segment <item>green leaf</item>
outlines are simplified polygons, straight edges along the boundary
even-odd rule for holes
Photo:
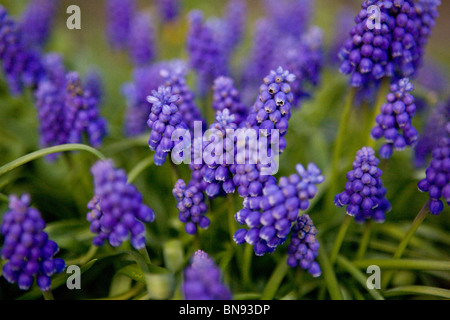
[[[170,240],[163,244],[163,252],[165,264],[169,270],[173,272],[177,272],[181,268],[184,263],[184,256],[183,247],[181,241],[177,240]]]
[[[450,290],[435,287],[423,286],[401,286],[403,287],[398,287],[384,291],[386,297],[396,296],[409,295],[427,295],[444,298],[446,299],[450,299]]]
[[[145,280],[144,273],[143,273],[141,268],[136,264],[132,264],[120,269],[117,273],[117,274],[121,274],[126,276],[133,280],[140,282],[144,284],[146,283]]]

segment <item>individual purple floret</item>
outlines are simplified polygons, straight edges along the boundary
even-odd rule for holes
[[[180,98],[178,95],[172,94],[171,87],[160,86],[157,91],[153,91],[151,96],[147,96],[147,101],[152,104],[151,112],[148,118],[147,125],[151,130],[149,140],[149,146],[151,150],[155,151],[154,160],[155,165],[160,166],[165,162],[168,154],[174,147],[174,143],[172,140],[172,133],[177,129],[187,129],[186,123],[182,122],[182,117],[176,103]]]
[[[202,191],[194,185],[186,186],[185,182],[181,179],[176,182],[176,183],[172,192],[177,201],[177,208],[179,212],[179,218],[181,222],[185,223],[185,230],[187,233],[192,235],[197,233],[197,227],[203,229],[207,229],[210,224],[209,218],[205,216],[207,209]]]
[[[416,167],[424,167],[427,163],[427,158],[438,145],[440,140],[446,133],[446,125],[450,120],[450,100],[445,103],[442,103],[432,110],[428,118],[424,129],[422,134],[420,135],[414,151],[415,151],[414,163]]]
[[[202,130],[206,125],[206,121],[203,117],[200,110],[195,102],[195,94],[189,87],[186,82],[187,68],[184,63],[180,62],[177,67],[174,61],[170,68],[162,69],[160,74],[163,79],[163,84],[167,87],[171,87],[172,91],[172,94],[180,96],[177,102],[177,105],[183,121],[188,127],[192,137],[194,133],[195,121],[202,121]]]
[[[79,76],[77,72],[69,72],[66,77],[65,110],[65,126],[67,134],[67,143],[82,143],[83,133],[86,133],[88,138],[89,144],[95,147],[100,146],[106,133],[106,120],[100,116],[98,108],[98,100],[94,97],[84,93]]]
[[[197,250],[191,260],[191,263],[184,271],[183,293],[186,300],[231,300],[231,294],[228,288],[221,282],[221,272],[219,268],[209,256],[203,250]]]
[[[149,14],[145,13],[140,13],[132,18],[130,29],[130,33],[128,39],[128,48],[130,57],[134,64],[139,66],[144,65],[148,63],[154,59],[156,55],[155,40],[155,33],[153,24],[153,18]]]
[[[280,67],[275,71],[271,71],[269,75],[264,78],[264,82],[260,87],[260,93],[257,100],[249,111],[246,122],[247,129],[255,129],[258,139],[261,139],[264,135],[267,139],[267,159],[263,160],[267,163],[262,163],[262,157],[260,156],[255,159],[257,149],[252,151],[246,148],[238,148],[236,158],[235,165],[231,166],[230,168],[234,174],[233,181],[238,188],[238,192],[241,197],[254,196],[260,196],[265,184],[273,182],[272,176],[274,167],[273,158],[283,152],[286,146],[286,141],[284,136],[287,132],[289,119],[291,114],[291,105],[293,101],[293,95],[291,91],[290,83],[295,80],[295,76]],[[278,134],[276,141],[272,141],[272,130],[275,129]],[[268,143],[275,142],[278,146],[278,154],[275,154],[276,150]],[[259,144],[253,141],[252,145]]]
[[[59,249],[57,244],[53,241],[49,239],[48,235],[44,230],[46,225],[38,210],[30,206],[30,196],[26,194],[19,197],[11,195],[9,199],[9,211],[4,214],[2,223],[0,227],[0,231],[4,238],[4,242],[1,251],[1,258],[8,261],[3,266],[2,272],[5,279],[11,283],[17,283],[21,290],[28,290],[33,284],[35,277],[38,286],[43,292],[51,290],[51,275],[61,273],[65,270],[65,264],[64,259],[54,258],[54,255],[58,253]]]
[[[380,158],[387,159],[391,157],[394,149],[399,151],[403,150],[408,146],[414,146],[418,138],[418,133],[412,123],[412,119],[416,111],[416,106],[414,102],[414,98],[410,93],[415,87],[410,83],[408,78],[404,78],[395,83],[391,84],[390,88],[390,92],[387,96],[387,103],[381,107],[381,112],[376,119],[376,125],[371,132],[372,137],[377,140],[384,137],[386,143],[379,149]]]
[[[431,214],[438,215],[443,211],[444,205],[441,199],[442,198],[448,206],[450,203],[450,122],[447,120],[446,127],[446,132],[441,138],[437,147],[433,149],[431,162],[426,172],[426,178],[420,181],[418,185],[420,191],[429,193],[430,200],[429,207]]]
[[[367,220],[372,219],[378,223],[384,222],[386,212],[390,211],[391,207],[389,201],[385,198],[386,190],[383,186],[381,178],[382,172],[378,167],[379,161],[376,157],[373,149],[369,147],[363,147],[357,154],[353,163],[353,169],[347,173],[347,178],[348,182],[345,185],[345,191],[337,195],[334,202],[337,207],[347,206],[347,214],[355,217],[355,221],[361,223]]]
[[[294,268],[298,266],[307,271],[314,277],[318,277],[321,273],[321,269],[319,265],[315,260],[318,255],[319,244],[316,238],[317,230],[308,214],[302,214],[297,220],[292,228],[292,232],[291,241],[288,247],[288,256],[287,263],[290,267]]]
[[[198,73],[200,93],[204,95],[209,88],[216,77],[227,74],[227,61],[225,53],[220,44],[219,40],[215,38],[213,32],[204,21],[202,11],[194,10],[189,13],[189,28],[187,36],[187,50],[189,57],[190,66]]]
[[[46,43],[50,34],[51,30],[58,6],[58,1],[50,0],[33,0],[35,1],[30,1],[22,15],[20,23],[23,34],[23,39],[25,46],[30,47],[42,48]]]
[[[180,0],[156,0],[156,2],[158,10],[160,17],[162,17],[163,21],[169,22],[174,20],[179,16],[181,4],[180,5]]]
[[[418,54],[418,46],[416,42],[417,28],[414,20],[416,15],[413,0],[382,0],[365,0],[362,5],[362,9],[355,19],[356,25],[350,30],[350,37],[345,43],[340,53],[342,61],[340,71],[344,74],[351,75],[350,84],[354,87],[366,86],[379,80],[384,77],[393,77],[400,78],[412,76],[415,71],[414,62]],[[375,16],[377,11],[372,8],[380,8],[380,25],[376,25]]]
[[[92,166],[91,170],[94,180],[94,195],[88,204],[88,209],[91,210],[87,215],[87,220],[91,223],[90,228],[91,232],[98,235],[93,240],[93,244],[101,247],[106,239],[113,247],[119,246],[130,237],[132,246],[138,250],[145,247],[145,223],[153,222],[155,218],[153,210],[144,204],[141,195],[134,185],[128,183],[125,171],[121,169],[115,169],[112,160],[100,160]]]
[[[234,122],[239,126],[245,119],[247,115],[247,108],[241,101],[240,94],[235,86],[232,78],[222,76],[215,79],[213,86],[213,97],[212,108],[217,111],[222,111],[227,108],[231,114],[235,116]]]
[[[311,162],[306,169],[300,163],[296,167],[297,173],[289,176],[280,178],[278,185],[274,183],[266,185],[262,192],[262,196],[254,197],[249,197],[244,199],[244,208],[235,215],[236,222],[246,226],[250,229],[239,229],[234,235],[234,240],[238,245],[246,242],[254,246],[254,251],[257,256],[263,255],[267,252],[271,253],[275,250],[277,246],[285,242],[286,238],[290,232],[292,223],[297,221],[299,210],[307,210],[310,204],[310,200],[314,198],[318,191],[316,186],[324,181],[324,179],[319,168]]]
[[[136,9],[136,0],[107,0],[106,6],[107,24],[106,33],[108,41],[112,48],[117,49],[125,49],[128,44],[128,40],[131,28],[131,22],[135,13]]]
[[[24,87],[29,87],[34,88],[44,75],[44,68],[41,59],[40,54],[32,49],[25,46],[23,38],[24,35],[18,23],[10,17],[6,9],[0,5],[0,59],[2,66],[10,92],[15,95],[21,93]]]

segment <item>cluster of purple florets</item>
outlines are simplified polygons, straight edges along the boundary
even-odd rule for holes
[[[145,248],[145,227],[144,223],[152,222],[155,218],[154,211],[142,203],[142,197],[134,185],[128,183],[125,171],[120,169],[115,169],[111,160],[100,160],[92,166],[91,171],[94,178],[94,196],[89,203],[87,208],[91,210],[87,215],[87,220],[91,223],[90,228],[91,232],[98,235],[93,240],[93,244],[100,247],[107,240],[111,246],[115,247],[119,246],[130,237],[133,248],[140,249]]]
[[[379,223],[384,222],[385,218],[385,213],[391,209],[389,201],[385,198],[386,190],[383,186],[381,178],[382,172],[378,167],[379,161],[376,157],[373,149],[369,147],[364,147],[357,152],[353,165],[353,169],[347,173],[347,178],[348,182],[345,185],[345,191],[335,196],[335,206],[340,207],[347,206],[347,214],[355,217],[356,222],[362,222],[371,219]]]
[[[30,195],[24,195],[20,197],[12,195],[9,200],[9,211],[5,213],[0,229],[1,234],[4,236],[4,243],[1,252],[1,259],[8,260],[3,266],[2,273],[4,278],[11,283],[17,283],[21,290],[28,290],[33,284],[35,277],[38,286],[43,291],[49,291],[51,286],[51,281],[50,277],[54,274],[63,272],[65,268],[65,264],[64,260],[53,257],[59,250],[58,245],[53,241],[49,239],[47,233],[43,231],[46,225],[39,212],[34,208],[30,207]]]
[[[51,32],[51,29],[56,12],[58,8],[58,1],[50,0],[36,0],[34,1],[30,1],[21,18],[20,27],[23,33],[23,38],[24,44],[28,47],[33,47],[40,48],[45,45]]]
[[[147,124],[151,129],[149,140],[149,146],[151,150],[155,151],[154,160],[155,165],[161,166],[165,161],[168,154],[174,147],[174,143],[172,140],[172,133],[177,129],[187,129],[186,124],[182,120],[181,114],[176,103],[179,99],[179,96],[172,94],[170,87],[159,86],[158,91],[153,91],[153,95],[147,97],[147,101],[152,104],[151,112],[148,118]]]
[[[287,261],[288,265],[294,268],[298,266],[305,270],[307,270],[312,276],[317,277],[321,275],[321,269],[319,265],[315,260],[318,254],[319,244],[316,238],[317,230],[308,214],[302,214],[297,220],[292,228],[292,232],[291,241],[288,247],[288,257]]]
[[[350,33],[350,37],[344,44],[340,53],[342,61],[340,71],[345,74],[351,74],[350,84],[354,87],[362,87],[376,82],[384,77],[400,78],[413,76],[420,64],[424,51],[424,47],[431,32],[437,13],[436,9],[441,1],[422,1],[416,2],[412,0],[365,0],[362,5],[362,9],[355,18],[355,24]]]
[[[231,294],[228,288],[221,282],[221,271],[211,258],[202,250],[199,250],[195,252],[190,264],[184,271],[183,292],[185,300],[231,300]]]
[[[186,186],[185,182],[181,179],[176,182],[176,183],[172,192],[177,201],[177,208],[179,212],[179,218],[181,222],[185,223],[185,229],[188,234],[193,234],[197,233],[197,227],[203,229],[207,229],[210,224],[209,218],[205,216],[207,211],[207,207],[204,201],[204,194],[195,184]]]
[[[235,86],[232,78],[222,76],[215,79],[213,86],[213,97],[212,108],[217,111],[223,111],[224,109],[228,109],[230,113],[234,115],[235,118],[234,121],[237,125],[241,124],[245,118],[247,114],[247,108],[241,101],[240,93]]]
[[[385,159],[390,158],[394,150],[403,150],[408,146],[414,146],[418,138],[418,133],[412,123],[412,119],[416,111],[415,99],[410,93],[414,88],[413,84],[409,82],[409,78],[404,78],[395,83],[391,84],[390,92],[387,96],[387,103],[381,107],[381,112],[376,119],[376,126],[372,129],[371,134],[374,139],[384,138],[386,142],[380,149],[380,157]]]
[[[285,242],[286,238],[291,231],[291,224],[297,220],[299,211],[308,209],[310,204],[310,200],[314,198],[318,191],[316,186],[324,181],[324,179],[319,168],[311,162],[306,169],[300,164],[296,167],[297,173],[289,176],[280,178],[278,185],[274,183],[264,187],[261,196],[257,197],[244,198],[244,208],[235,215],[236,221],[242,225],[246,225],[249,229],[240,229],[234,234],[234,239],[237,244],[241,244],[246,242],[254,246],[255,255],[263,255],[267,252],[271,253],[275,250],[277,246]]]
[[[442,198],[448,206],[450,203],[450,122],[447,122],[446,127],[446,132],[441,138],[438,144],[433,150],[431,163],[426,171],[426,178],[422,180],[418,183],[419,190],[423,192],[428,192],[430,198],[429,207],[431,214],[438,215],[444,210],[444,204],[441,199]]]

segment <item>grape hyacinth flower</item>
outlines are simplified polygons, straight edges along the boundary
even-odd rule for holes
[[[291,226],[298,218],[299,210],[307,210],[310,204],[310,200],[314,198],[318,191],[316,186],[324,181],[324,179],[319,168],[311,162],[306,169],[300,163],[296,167],[297,173],[289,176],[280,178],[278,185],[274,183],[266,185],[262,192],[262,196],[256,197],[249,197],[244,199],[244,208],[235,215],[236,221],[242,225],[246,225],[249,229],[240,229],[236,231],[233,238],[237,244],[247,243],[254,246],[254,253],[259,256],[263,255],[267,252],[272,253],[278,245],[284,243],[291,230]]]
[[[100,116],[98,108],[98,101],[94,96],[86,95],[83,89],[80,78],[77,72],[69,72],[66,77],[65,110],[65,127],[67,131],[67,143],[80,143],[82,140],[83,133],[87,133],[89,144],[96,148],[101,145],[103,138],[106,134],[106,120]]]
[[[319,244],[316,238],[317,230],[308,214],[302,214],[297,220],[292,228],[292,232],[291,241],[288,247],[288,256],[287,263],[290,267],[294,268],[298,266],[307,271],[314,277],[318,277],[321,273],[321,269],[319,265],[315,260],[318,254]]]
[[[228,55],[237,46],[244,36],[247,16],[247,6],[244,0],[230,0],[227,4],[225,10],[224,20],[228,30],[226,34],[227,38],[226,42],[228,47]]]
[[[9,89],[12,95],[16,95],[21,93],[24,87],[28,87],[35,88],[44,75],[44,68],[42,64],[41,58],[39,53],[33,49],[26,47],[23,40],[24,34],[20,27],[19,23],[10,17],[6,9],[0,5],[0,59]]]
[[[203,250],[197,250],[194,254],[188,267],[184,270],[183,293],[186,300],[231,300],[231,294],[228,288],[221,282],[221,272],[219,268],[209,256]]]
[[[23,39],[25,46],[29,47],[42,48],[46,43],[50,34],[51,30],[58,6],[58,1],[50,0],[35,0],[29,2],[21,18],[20,25],[21,23],[21,29],[23,33]]]
[[[174,146],[174,142],[172,140],[172,133],[177,129],[187,129],[186,125],[183,121],[176,102],[180,100],[178,95],[172,94],[171,87],[160,86],[157,91],[152,92],[153,95],[147,97],[147,101],[152,104],[151,112],[148,118],[147,125],[151,130],[149,140],[149,146],[151,150],[155,151],[154,160],[155,165],[160,166],[165,162],[168,154]]]
[[[362,5],[362,9],[355,18],[356,25],[350,30],[350,38],[346,41],[341,50],[340,55],[342,62],[340,69],[341,73],[351,75],[350,84],[354,87],[363,87],[375,83],[383,77],[391,77],[400,78],[412,76],[415,71],[414,62],[418,54],[416,39],[417,29],[414,19],[416,14],[413,0],[396,1],[392,0],[365,0]],[[369,9],[371,5],[376,5],[380,10],[380,25],[376,26]]]
[[[245,105],[241,102],[240,94],[235,86],[232,78],[222,76],[215,79],[213,86],[213,97],[212,108],[217,111],[223,111],[224,109],[228,109],[229,113],[233,114],[235,118],[234,121],[238,127],[245,119],[247,115],[247,109]]]
[[[279,66],[276,71],[271,71],[269,75],[264,78],[264,82],[260,87],[260,93],[257,100],[249,111],[246,122],[247,128],[254,128],[259,134],[260,130],[264,130],[267,140],[267,155],[269,160],[273,160],[277,155],[269,143],[272,135],[272,129],[276,129],[279,137],[278,146],[278,153],[281,154],[287,145],[284,136],[287,132],[288,126],[288,121],[291,115],[291,106],[294,97],[291,91],[290,83],[295,80],[295,76]],[[273,178],[268,170],[275,169],[271,166],[275,163],[262,164],[260,159],[249,159],[249,157],[256,154],[256,152],[245,152],[245,148],[238,148],[237,157],[235,164],[230,167],[234,175],[233,180],[235,184],[238,188],[238,192],[241,197],[254,196],[259,196],[267,183],[273,183]],[[262,170],[267,171],[262,174]]]
[[[128,44],[128,38],[130,33],[131,27],[131,22],[135,13],[136,9],[136,0],[107,0],[106,7],[107,20],[107,24],[106,33],[108,41],[110,45],[113,49],[125,49]]]
[[[93,97],[100,103],[102,100],[104,92],[104,87],[102,79],[100,73],[96,70],[91,68],[85,76],[83,88],[83,90],[86,94],[87,95]]]
[[[210,27],[205,23],[202,12],[197,10],[194,10],[189,13],[189,20],[190,24],[187,36],[187,49],[190,66],[199,74],[199,88],[201,95],[205,94],[209,86],[211,86],[214,79],[219,76],[227,74],[227,61],[225,53],[219,42],[214,36],[214,34]]]
[[[442,197],[448,206],[450,203],[450,122],[447,120],[446,127],[446,131],[440,140],[438,146],[432,151],[432,160],[426,172],[426,178],[420,181],[418,185],[420,191],[429,193],[430,200],[429,207],[431,214],[438,215],[443,211],[444,205],[441,199]]]
[[[145,247],[145,223],[153,222],[155,218],[153,210],[144,204],[141,195],[134,185],[128,183],[125,171],[121,169],[115,169],[112,160],[99,160],[92,166],[91,170],[94,180],[94,195],[88,204],[88,209],[91,210],[87,215],[87,220],[91,223],[90,228],[91,232],[98,235],[91,242],[97,246],[103,246],[105,239],[114,247],[119,246],[130,237],[132,246],[138,250]]]
[[[181,62],[177,64],[173,62],[171,68],[161,69],[160,74],[163,79],[163,84],[167,87],[171,87],[172,94],[180,96],[177,102],[178,109],[182,117],[182,120],[188,127],[193,137],[195,121],[202,121],[202,129],[206,126],[206,121],[202,116],[201,112],[195,102],[195,94],[189,87],[186,82],[187,68],[185,64]]]
[[[179,14],[181,5],[180,4],[180,0],[156,0],[156,3],[160,17],[162,17],[163,21],[168,22],[174,21],[178,16]]]
[[[391,210],[390,202],[385,198],[386,190],[383,186],[381,178],[382,172],[378,167],[379,161],[376,157],[373,149],[369,147],[364,147],[358,151],[353,162],[353,169],[347,173],[347,178],[348,182],[345,185],[345,191],[337,195],[334,202],[337,207],[347,206],[347,214],[355,217],[356,222],[361,223],[367,220],[372,219],[379,224],[385,221],[385,213]]]
[[[139,66],[144,65],[148,63],[154,59],[156,55],[155,40],[155,33],[154,28],[152,24],[153,20],[149,14],[145,13],[139,13],[132,19],[130,27],[130,33],[128,39],[128,48],[130,57],[134,64]]]
[[[191,235],[197,233],[197,227],[203,229],[207,229],[210,224],[209,218],[205,216],[207,211],[207,207],[204,201],[204,196],[201,190],[195,185],[186,186],[185,182],[180,178],[176,183],[172,192],[177,202],[177,208],[179,212],[179,218],[181,222],[185,223],[185,231]]]
[[[45,223],[38,210],[30,206],[30,195],[24,194],[20,198],[12,194],[9,199],[9,211],[4,214],[0,230],[4,237],[4,242],[1,252],[1,258],[8,261],[3,266],[3,276],[9,283],[17,283],[21,290],[28,290],[33,284],[35,277],[38,286],[43,292],[51,290],[51,275],[63,272],[65,268],[65,263],[63,259],[55,258],[55,254],[59,251],[58,245],[53,241],[49,239],[48,234],[44,231]]]
[[[414,86],[410,83],[408,78],[404,78],[395,83],[391,84],[390,88],[390,92],[387,96],[387,103],[381,107],[381,112],[376,119],[376,125],[371,132],[372,137],[377,140],[384,137],[386,143],[380,148],[379,152],[381,158],[386,159],[390,158],[394,149],[399,151],[403,150],[408,146],[414,146],[418,138],[418,132],[412,124],[412,119],[415,115],[416,107],[413,96],[409,93],[414,90]]]
[[[433,110],[428,118],[423,132],[419,137],[417,144],[415,148],[415,152],[414,163],[416,167],[423,167],[426,165],[428,156],[431,155],[432,151],[438,146],[440,138],[446,135],[446,125],[450,120],[450,100],[445,103],[441,103],[435,108]]]

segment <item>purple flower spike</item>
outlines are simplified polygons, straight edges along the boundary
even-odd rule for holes
[[[128,48],[130,57],[134,64],[140,66],[144,65],[148,63],[154,59],[156,55],[155,40],[155,34],[152,17],[148,14],[144,13],[139,13],[132,19],[130,28],[130,32],[128,40]]]
[[[135,12],[136,8],[136,0],[108,0],[106,4],[107,22],[108,23],[106,33],[108,41],[112,48],[117,49],[123,49],[127,47],[128,41],[129,36],[131,28],[131,22]]]
[[[21,18],[21,29],[23,33],[23,41],[26,46],[31,47],[41,48],[45,45],[50,34],[53,23],[58,6],[58,1],[50,0],[37,0],[29,2],[29,3]]]
[[[316,238],[317,230],[308,214],[304,214],[299,217],[292,228],[292,232],[291,241],[288,247],[288,257],[287,261],[288,265],[294,268],[298,266],[305,270],[307,270],[312,276],[317,277],[321,275],[321,269],[319,265],[315,260],[318,254],[319,244]]]
[[[368,147],[363,147],[357,154],[353,163],[353,169],[347,173],[347,182],[345,186],[345,191],[335,196],[335,206],[340,207],[347,206],[347,214],[354,216],[357,222],[361,223],[372,218],[375,222],[382,223],[385,219],[385,213],[391,210],[390,202],[385,198],[386,190],[383,186],[381,178],[382,172],[378,167],[379,161],[376,157],[372,148]]]
[[[4,242],[1,252],[1,258],[8,261],[3,266],[3,276],[9,283],[17,283],[21,290],[28,290],[32,285],[36,277],[39,288],[43,291],[48,291],[51,287],[51,281],[50,277],[54,274],[63,272],[65,268],[65,264],[64,260],[53,257],[59,250],[56,243],[48,238],[47,233],[43,231],[45,227],[45,223],[38,210],[30,207],[30,196],[26,194],[19,197],[14,195],[10,196],[9,203],[9,211],[4,214],[2,223],[0,227],[0,232],[4,237]]]
[[[231,300],[231,294],[228,288],[221,282],[221,271],[211,258],[202,250],[198,250],[191,259],[191,263],[184,271],[183,293],[186,300]]]
[[[404,78],[395,83],[391,84],[390,92],[387,96],[387,103],[382,106],[381,112],[376,119],[376,125],[372,130],[371,134],[374,139],[379,139],[383,137],[387,143],[380,148],[380,156],[383,158],[390,158],[393,149],[400,151],[404,150],[408,146],[415,146],[418,138],[418,132],[412,124],[412,120],[416,111],[416,107],[414,98],[410,93],[415,87],[410,83],[408,78]]]
[[[113,247],[120,246],[125,240],[130,239],[133,246],[137,249],[141,249],[145,247],[145,228],[144,223],[154,222],[155,216],[153,210],[147,206],[142,201],[142,197],[134,185],[128,184],[126,172],[121,169],[115,169],[111,160],[100,160],[93,165],[91,170],[94,180],[94,196],[89,203],[87,208],[91,210],[87,215],[87,220],[91,223],[90,230],[97,235],[93,240],[93,244],[97,246],[103,245],[106,239]]]

